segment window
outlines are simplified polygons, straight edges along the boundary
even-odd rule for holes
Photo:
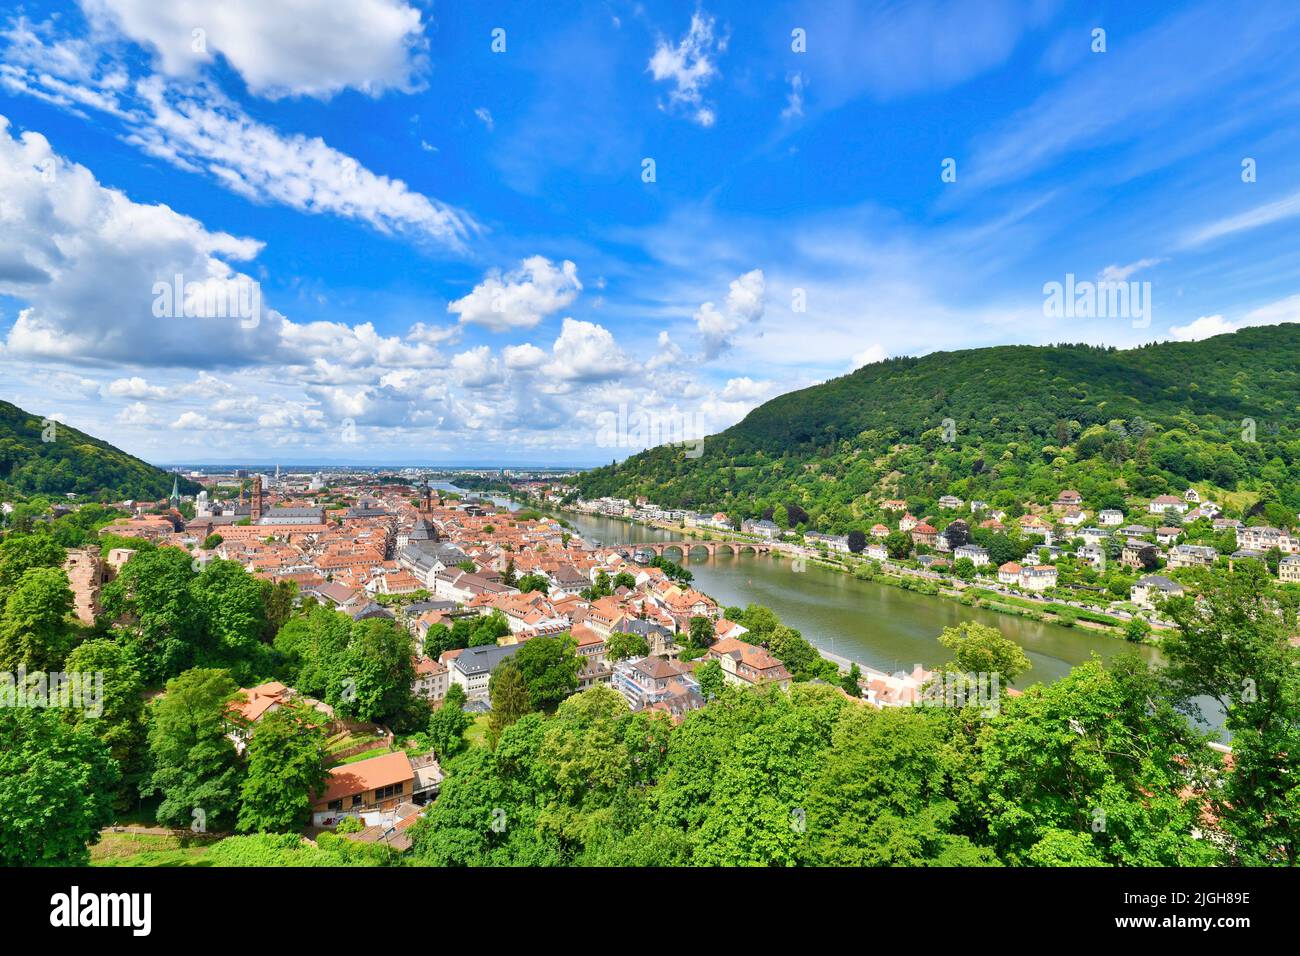
[[[333,800],[328,805],[328,809],[331,811],[342,811],[342,800]]]
[[[355,807],[362,805],[363,801],[363,795],[358,794],[352,797],[352,806]]]

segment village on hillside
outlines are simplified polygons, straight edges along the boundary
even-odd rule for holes
[[[984,501],[941,496],[931,512],[918,517],[902,497],[865,501],[870,530],[836,536],[776,522],[772,516],[739,519],[725,512],[703,513],[661,507],[643,499],[602,498],[569,503],[574,510],[682,530],[687,534],[763,543],[796,559],[819,560],[863,572],[903,577],[905,583],[940,582],[961,592],[970,589],[1050,607],[1061,622],[1112,625],[1135,623],[1130,633],[1167,626],[1158,613],[1159,600],[1184,594],[1192,585],[1191,569],[1219,567],[1230,571],[1239,561],[1259,561],[1283,585],[1300,585],[1300,531],[1230,518],[1212,498],[1189,486],[1182,495],[1167,494],[1124,502],[1124,507],[1090,505],[1077,490],[1063,488],[1049,504],[1026,503],[1015,516]],[[542,486],[524,489],[554,503],[564,500],[561,493]]]

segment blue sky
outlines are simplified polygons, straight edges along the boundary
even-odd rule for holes
[[[715,432],[768,398],[889,356],[1007,343],[1096,342],[1123,346],[1300,319],[1300,59],[1300,6],[1285,2],[1146,5],[1036,2],[794,3],[442,3],[419,0],[172,0],[86,0],[18,5],[0,24],[0,395],[157,461],[310,461],[589,464],[623,457],[650,436]],[[1150,283],[1148,317],[1047,314],[1043,286],[1067,280]],[[177,277],[255,307],[241,311],[159,296]],[[649,425],[628,435],[608,424],[622,419]]]

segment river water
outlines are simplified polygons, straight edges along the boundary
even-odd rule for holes
[[[790,560],[755,554],[705,556],[702,552],[685,563],[694,576],[694,586],[724,605],[755,603],[770,607],[784,623],[799,630],[813,645],[885,671],[910,670],[917,664],[932,667],[950,660],[950,653],[936,640],[944,627],[971,620],[994,626],[1024,649],[1033,667],[1015,682],[1020,685],[1054,681],[1095,653],[1105,660],[1135,647],[1123,640],[1081,628],[1068,628],[966,606],[955,601],[923,595],[808,564],[804,572],[794,573]],[[603,517],[567,512],[563,515],[585,539],[606,545],[682,539],[671,532]],[[1149,661],[1156,660],[1156,649],[1141,645],[1137,650]]]
[[[1053,682],[1096,654],[1104,661],[1134,649],[1149,663],[1160,663],[1158,651],[1150,645],[1133,645],[1119,638],[1080,627],[1068,628],[967,606],[948,599],[919,594],[808,564],[805,571],[794,573],[790,560],[752,554],[707,556],[701,553],[684,561],[694,576],[693,585],[725,606],[754,603],[770,607],[785,624],[799,630],[814,646],[884,671],[911,670],[917,663],[930,669],[951,659],[950,653],[937,640],[943,628],[969,620],[993,626],[1022,647],[1033,666],[1013,683],[1017,686]],[[566,511],[562,516],[587,542],[612,545],[683,539],[681,534],[610,518]],[[1200,698],[1207,728],[1218,729],[1225,740],[1231,737],[1222,730],[1223,714],[1214,700]],[[520,506],[511,500],[492,496],[491,501],[514,510]],[[437,486],[459,492],[454,486],[440,482]]]

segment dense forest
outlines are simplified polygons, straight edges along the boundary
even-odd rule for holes
[[[1076,488],[1094,508],[1129,497],[1178,492],[1190,486],[1242,493],[1252,502],[1275,501],[1294,514],[1300,506],[1300,432],[1295,419],[1300,400],[1300,324],[1250,328],[1198,342],[1154,344],[1128,350],[1080,345],[997,347],[892,359],[862,367],[851,374],[770,400],[725,431],[704,440],[702,456],[690,459],[683,447],[661,446],[582,475],[576,483],[583,498],[644,495],[664,506],[725,510],[739,517],[758,516],[781,504],[807,512],[806,529],[842,533],[861,527],[872,511],[863,498],[904,497],[919,515],[943,494],[979,499],[1009,510],[1029,502],[1047,503],[1063,488]]]
[[[128,499],[157,500],[165,497],[171,492],[174,476],[105,442],[65,425],[24,410],[8,402],[0,401],[0,482],[25,495],[61,495],[69,493],[105,501]],[[200,486],[181,478],[180,483],[182,493],[196,493]]]

